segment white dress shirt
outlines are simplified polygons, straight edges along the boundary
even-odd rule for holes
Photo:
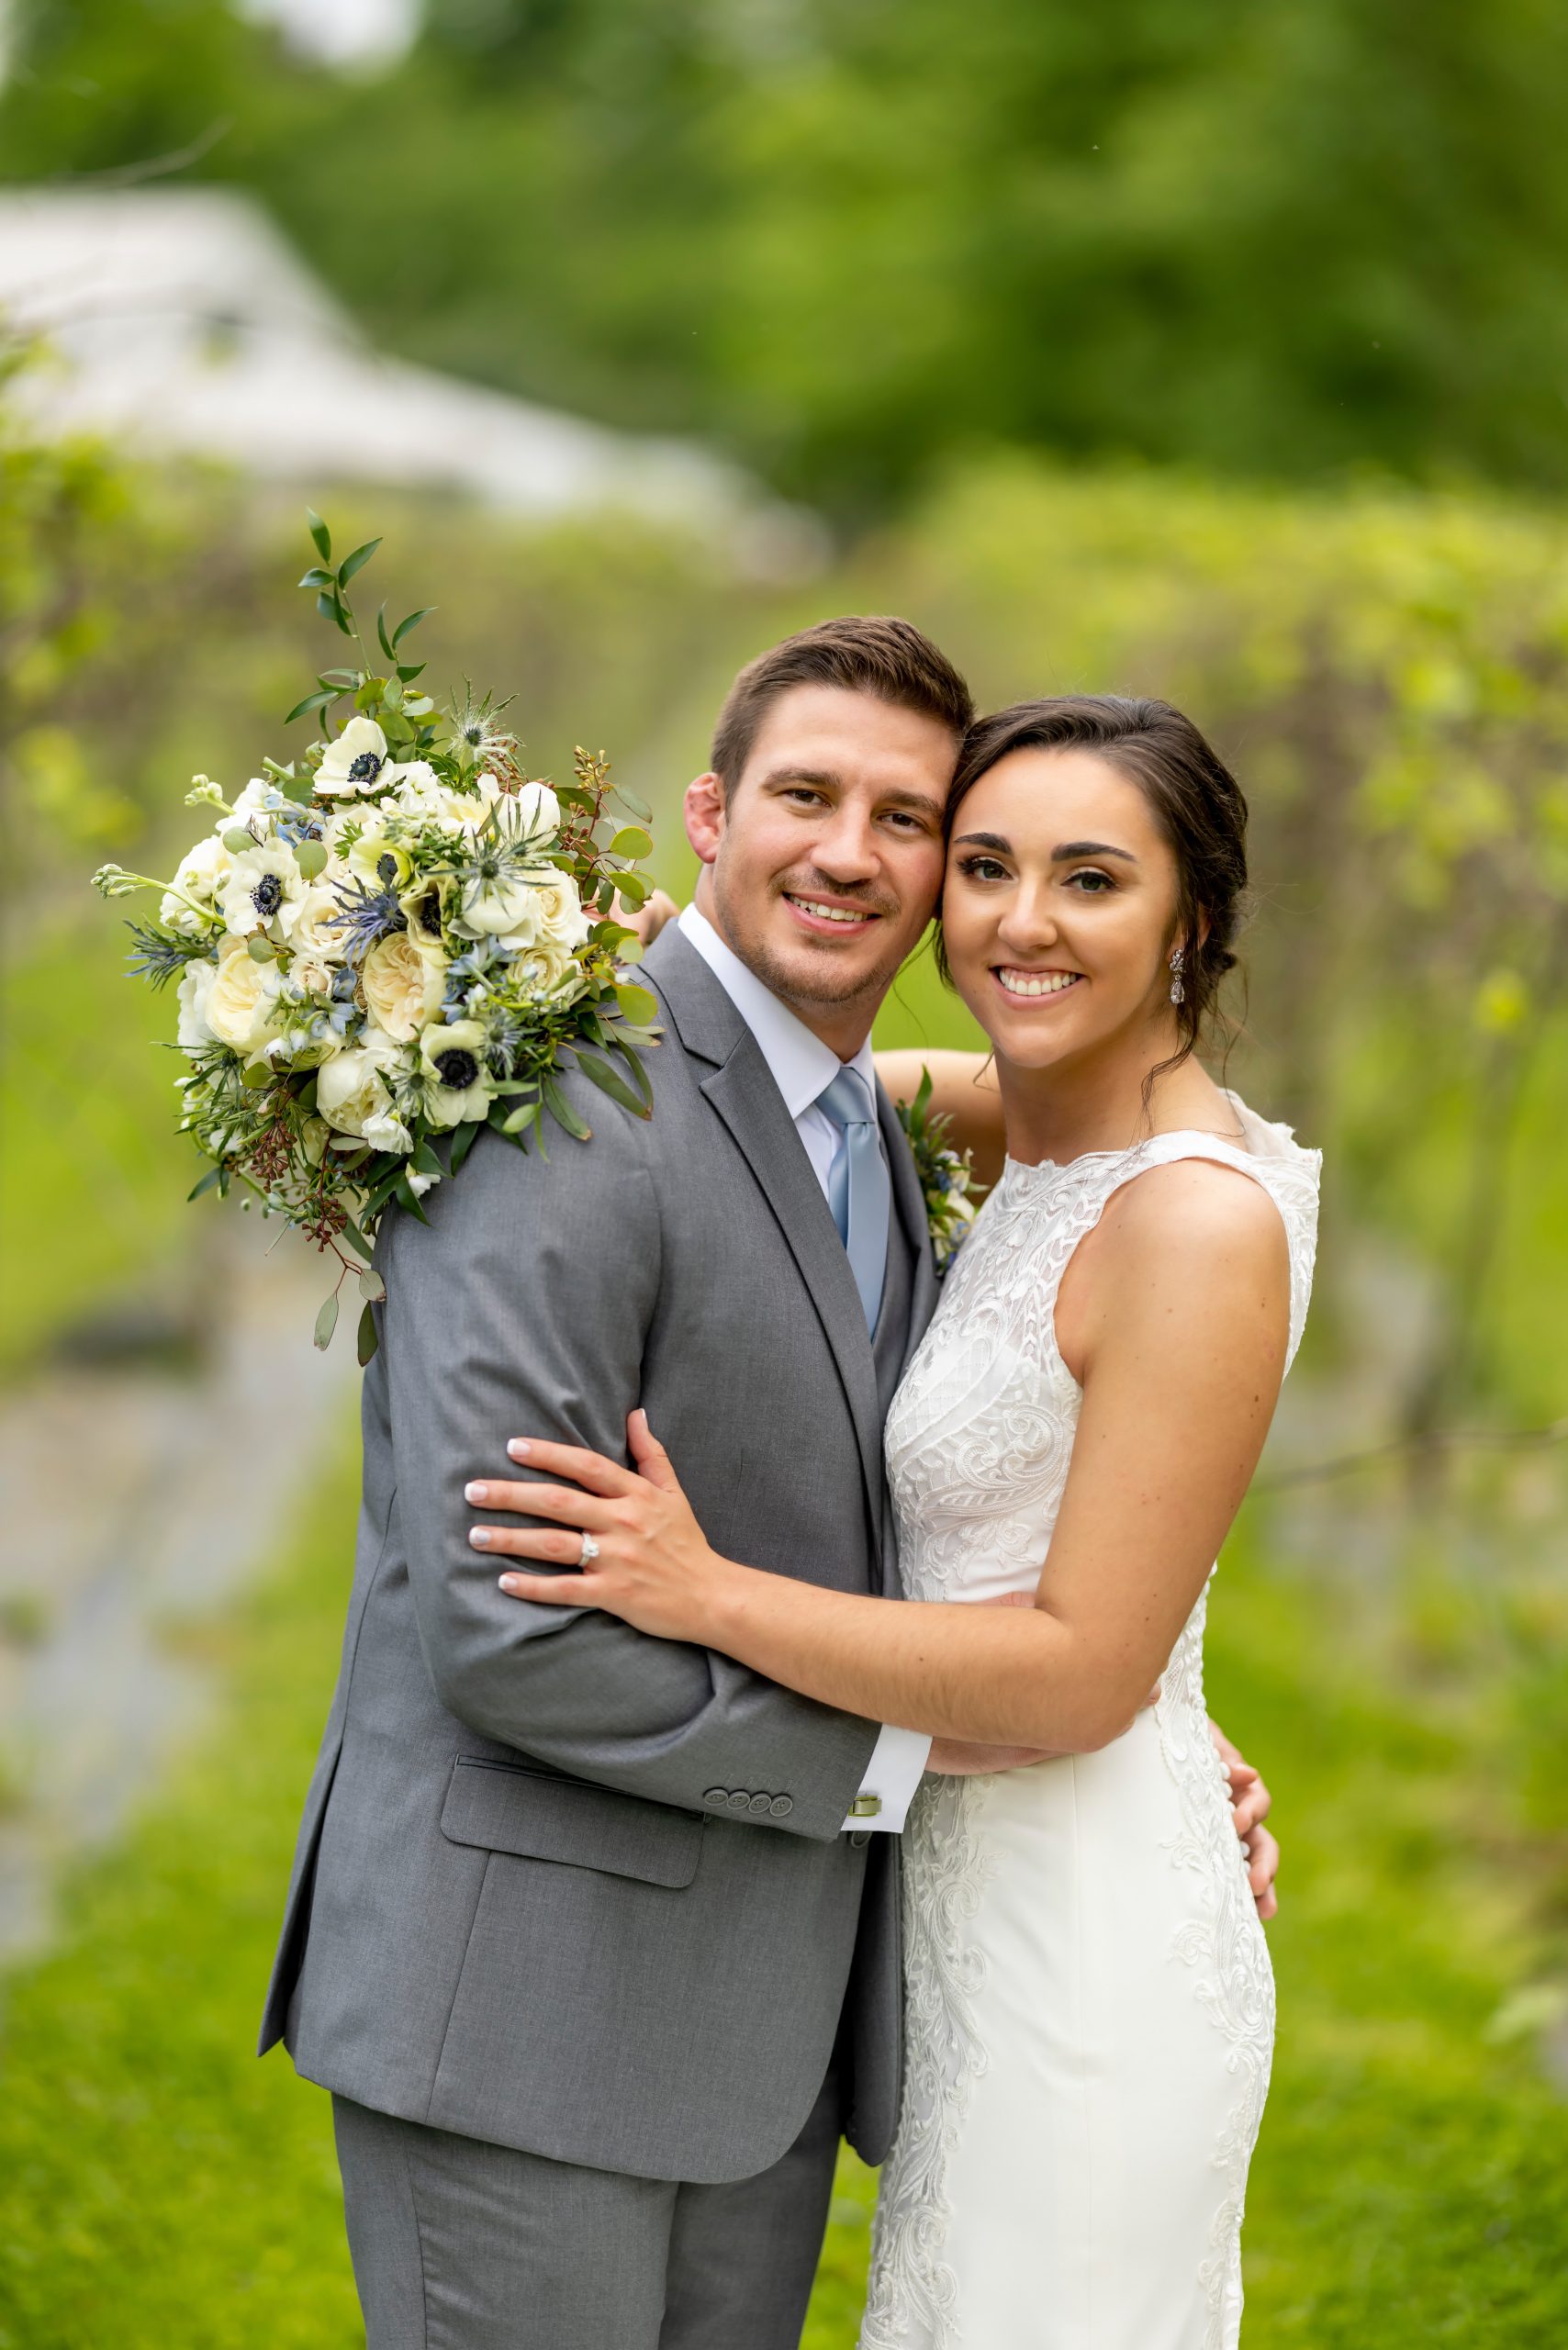
[[[876,1077],[869,1037],[847,1064],[812,1034],[732,950],[693,903],[679,917],[679,929],[715,975],[749,1028],[778,1086],[825,1198],[835,1155],[847,1145],[842,1129],[818,1106],[818,1096],[846,1065],[857,1071],[875,1100]],[[926,1766],[931,1738],[898,1726],[883,1727],[860,1788],[860,1796],[879,1797],[881,1808],[875,1816],[847,1818],[846,1829],[902,1832],[911,1800]]]

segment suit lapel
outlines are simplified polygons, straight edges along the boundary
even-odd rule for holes
[[[713,1064],[700,1087],[745,1158],[790,1247],[832,1350],[855,1428],[871,1524],[879,1539],[882,1488],[881,1429],[873,1356],[858,1291],[827,1204],[785,1103],[750,1030],[711,970],[672,924],[651,949],[644,970],[658,989],[689,1054]]]

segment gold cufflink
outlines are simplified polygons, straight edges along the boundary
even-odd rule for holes
[[[860,1795],[849,1806],[849,1817],[862,1818],[878,1817],[882,1809],[882,1799],[877,1795]]]

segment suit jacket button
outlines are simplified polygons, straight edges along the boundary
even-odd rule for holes
[[[870,1844],[870,1831],[863,1830],[855,1830],[850,1833],[848,1841],[852,1848],[859,1849]]]
[[[729,1791],[721,1787],[712,1787],[705,1792],[702,1799],[705,1805],[711,1807],[722,1808],[727,1807],[729,1800]]]
[[[772,1808],[772,1798],[765,1793],[757,1793],[751,1797],[748,1808],[751,1815],[760,1817],[768,1816]]]
[[[727,1807],[735,1812],[745,1812],[749,1809],[751,1798],[745,1790],[735,1790],[729,1794],[727,1799]]]
[[[769,1808],[772,1817],[778,1818],[786,1818],[793,1811],[793,1799],[784,1794],[772,1798]]]

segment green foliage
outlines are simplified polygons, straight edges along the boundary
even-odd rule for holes
[[[1352,0],[1286,0],[1261,11],[1231,0],[1137,0],[1099,12],[1062,0],[974,0],[958,25],[946,0],[784,0],[718,9],[708,0],[432,0],[423,35],[405,62],[367,78],[313,73],[220,0],[18,0],[14,77],[0,102],[0,168],[13,180],[124,168],[207,144],[190,169],[260,191],[379,336],[415,356],[630,425],[702,431],[846,515],[887,505],[950,446],[1008,440],[1097,458],[1131,453],[1244,473],[1310,477],[1363,461],[1430,480],[1459,471],[1562,487],[1568,464],[1560,389],[1568,364],[1559,260],[1568,230],[1568,167],[1556,96],[1568,74],[1568,18],[1542,0],[1443,0],[1374,11]]]
[[[1537,2076],[1529,2039],[1502,2027],[1538,1955],[1521,1923],[1516,1835],[1547,1827],[1516,1807],[1529,1746],[1494,1677],[1489,1731],[1372,1647],[1351,1667],[1341,1617],[1271,1556],[1266,1520],[1234,1543],[1216,1589],[1210,1648],[1211,1696],[1232,1729],[1268,1762],[1288,1844],[1283,1908],[1271,1937],[1281,1989],[1281,2050],[1249,2198],[1247,2250],[1249,2350],[1360,2350],[1367,2343],[1462,2340],[1469,2350],[1549,2350],[1568,2326],[1568,2110]],[[275,2054],[260,2065],[250,2054],[298,1813],[329,1694],[351,1556],[355,1480],[347,1456],[301,1517],[301,1531],[270,1585],[201,1631],[228,1684],[223,1715],[119,1850],[79,1874],[58,1952],[9,1982],[0,2031],[0,2350],[345,2350],[358,2336],[324,2099]],[[873,2177],[846,2156],[803,2350],[851,2350],[857,2324]]]
[[[1558,1301],[1565,1185],[1550,1130],[1563,1115],[1562,1041],[1568,1010],[1568,541],[1560,518],[1495,499],[1367,488],[1331,499],[1213,487],[1193,478],[1133,469],[1078,478],[1010,458],[958,471],[901,532],[871,548],[829,592],[837,603],[908,611],[965,666],[983,706],[1067,689],[1159,692],[1190,711],[1234,764],[1253,805],[1251,852],[1260,915],[1248,944],[1250,1007],[1233,1071],[1245,1091],[1327,1150],[1330,1216],[1420,1258],[1437,1289],[1437,1344],[1398,1405],[1413,1433],[1455,1417],[1487,1393],[1544,1417],[1562,1410],[1559,1366],[1545,1340],[1542,1281]],[[885,1020],[883,1041],[952,1043],[931,972],[917,967],[899,983],[915,1015],[912,1034]],[[1342,1251],[1326,1256],[1325,1336]]]
[[[297,1818],[336,1666],[358,1481],[346,1445],[342,1463],[316,1495],[283,1571],[254,1600],[203,1632],[203,1647],[230,1682],[224,1731],[190,1758],[122,1848],[84,1873],[70,1895],[60,1953],[7,1983],[0,2031],[6,2092],[0,2102],[0,2340],[3,2350],[346,2350],[362,2336],[343,2238],[327,2098],[297,2081],[281,2058],[259,2065],[252,2053]]]

